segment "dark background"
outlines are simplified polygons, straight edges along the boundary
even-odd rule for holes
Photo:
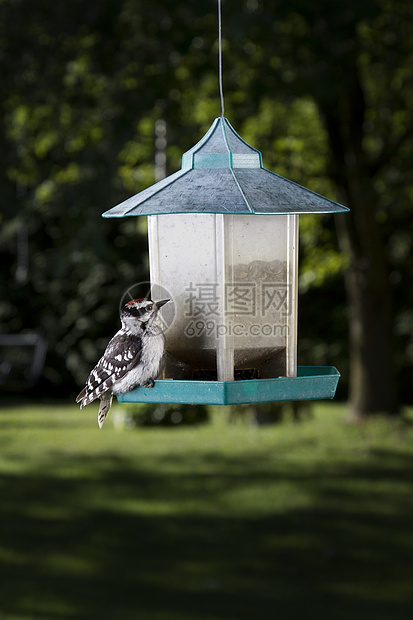
[[[217,6],[215,0],[179,1],[103,0],[56,2],[48,0],[5,0],[0,3],[0,68],[2,96],[0,106],[0,332],[6,334],[39,333],[48,341],[48,352],[38,394],[71,396],[83,382],[119,324],[118,304],[126,288],[149,277],[145,220],[104,221],[100,214],[155,181],[155,125],[161,118],[167,125],[167,175],[180,167],[180,155],[200,139],[220,111],[218,80]],[[317,0],[311,3],[303,0],[225,0],[223,8],[223,39],[225,115],[241,136],[262,152],[265,167],[351,207],[350,215],[301,217],[299,363],[336,365],[342,373],[338,396],[349,399],[356,415],[374,412],[397,413],[399,404],[411,402],[413,344],[412,337],[412,263],[413,43],[413,5],[406,0]]]

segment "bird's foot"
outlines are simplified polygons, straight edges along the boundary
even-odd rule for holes
[[[153,388],[155,384],[153,379],[149,379],[144,385],[143,387],[148,388]]]

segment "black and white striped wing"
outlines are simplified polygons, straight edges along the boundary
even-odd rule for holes
[[[76,402],[80,402],[81,409],[98,398],[108,390],[128,372],[134,368],[140,360],[142,348],[141,343],[141,339],[128,333],[121,329],[109,342],[104,354],[97,364],[91,372],[87,380],[85,387],[76,398]]]

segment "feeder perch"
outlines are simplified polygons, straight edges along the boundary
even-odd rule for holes
[[[334,367],[297,367],[298,223],[298,215],[306,213],[339,213],[349,209],[263,168],[261,153],[246,143],[234,130],[226,118],[217,118],[201,141],[182,156],[182,169],[103,214],[104,217],[148,216],[148,223],[151,293],[153,299],[169,297],[173,302],[161,310],[167,328],[165,332],[167,353],[164,373],[152,390],[136,389],[118,398],[122,402],[155,402],[231,404],[326,398],[334,397],[339,375]]]

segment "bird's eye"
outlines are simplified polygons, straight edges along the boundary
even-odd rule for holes
[[[152,309],[152,305],[150,304],[148,304],[145,308],[146,311],[151,311]]]

